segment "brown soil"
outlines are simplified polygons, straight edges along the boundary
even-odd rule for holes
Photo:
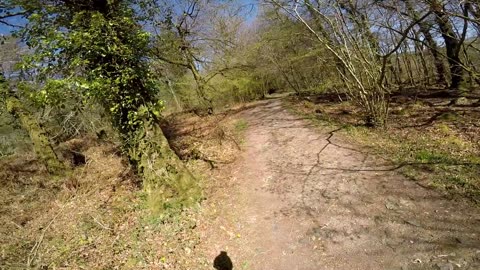
[[[278,99],[259,103],[254,107],[241,112],[237,116],[246,120],[248,125],[241,155],[234,163],[220,166],[214,173],[217,180],[221,185],[205,202],[205,218],[197,226],[201,239],[199,248],[211,263],[204,269],[211,269],[215,257],[225,250],[233,263],[233,269],[394,269],[480,269],[480,209],[467,200],[449,200],[436,191],[427,189],[404,177],[395,170],[395,166],[345,142],[335,131],[328,127],[320,128],[314,127],[307,121],[287,112]]]

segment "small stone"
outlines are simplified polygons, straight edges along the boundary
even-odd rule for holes
[[[422,260],[418,258],[417,258],[413,260],[413,263],[417,264],[421,264],[422,262]],[[411,242],[413,242],[412,240]]]
[[[385,207],[389,210],[393,210],[397,208],[395,204],[389,201],[388,200],[385,204]]]
[[[465,97],[461,97],[459,98],[454,101],[455,105],[469,105],[472,103]]]
[[[454,265],[450,263],[437,263],[437,268],[440,270],[454,270]]]
[[[403,199],[401,199],[400,198],[399,203],[402,207],[410,208],[414,206],[414,205],[411,201]]]

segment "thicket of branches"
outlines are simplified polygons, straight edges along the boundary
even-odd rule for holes
[[[392,92],[408,88],[425,89],[429,88],[446,89],[453,98],[469,92],[479,85],[479,45],[480,5],[478,1],[435,0],[411,1],[339,0],[323,1],[319,0],[289,1],[272,0],[264,9],[265,24],[261,28],[260,33],[274,33],[275,38],[263,37],[263,42],[274,45],[269,47],[272,52],[268,60],[271,65],[277,68],[277,74],[294,90],[299,92],[311,89],[327,89],[345,93],[355,102],[364,109],[366,123],[373,126],[384,126],[388,115],[388,97]]]

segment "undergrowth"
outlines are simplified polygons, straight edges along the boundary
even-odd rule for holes
[[[50,177],[32,153],[28,151],[0,158],[0,269],[208,269],[212,262],[206,261],[198,249],[200,238],[196,229],[202,223],[202,209],[199,204],[187,209],[166,209],[160,213],[152,214],[146,194],[141,184],[124,159],[118,146],[107,141],[90,138],[79,138],[65,142],[61,149],[74,149],[86,156],[86,164],[75,167],[63,177]],[[208,190],[211,165],[232,162],[240,150],[237,141],[241,141],[241,135],[248,125],[243,120],[231,119],[225,115],[201,117],[189,114],[170,119],[171,145],[178,150],[186,165],[196,177],[203,189]]]
[[[159,217],[149,215],[142,189],[122,158],[117,155],[117,150],[115,146],[102,143],[82,148],[88,159],[87,165],[76,168],[63,179],[52,179],[39,165],[33,156],[21,159],[15,156],[1,160],[1,177],[0,198],[1,211],[0,248],[2,252],[0,269],[135,269],[150,267],[175,269],[179,265],[194,261],[185,250],[192,250],[199,240],[190,229],[195,226],[199,209],[194,208]]]

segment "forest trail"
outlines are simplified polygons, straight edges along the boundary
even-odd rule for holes
[[[206,213],[210,218],[200,225],[202,251],[211,263],[207,269],[212,269],[213,260],[222,251],[226,251],[235,269],[277,270],[316,269],[480,269],[480,209],[468,202],[449,200],[439,193],[423,187],[399,174],[391,165],[342,141],[341,136],[329,127],[315,127],[307,121],[288,112],[282,105],[281,100],[268,100],[237,114],[248,122],[242,154],[235,163],[220,168],[215,174],[223,186],[221,196],[206,202]]]

